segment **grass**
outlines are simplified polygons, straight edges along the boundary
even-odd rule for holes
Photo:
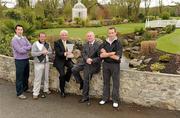
[[[180,29],[176,29],[175,32],[174,32],[170,34],[168,34],[159,38],[157,41],[157,49],[164,51],[169,53],[180,54]]]
[[[107,32],[107,30],[108,26],[102,26],[104,27],[99,27],[95,28],[97,27],[81,28],[64,28],[48,29],[39,30],[35,33],[44,32],[48,34],[46,35],[59,35],[59,33],[62,29],[66,29],[69,33],[69,36],[75,38],[73,39],[79,38],[83,39],[85,38],[85,34],[89,31],[92,31],[96,34],[94,35],[102,36],[106,36]],[[144,23],[133,23],[131,24],[126,24],[114,25],[114,27],[116,27],[119,32],[123,34],[135,32],[134,31],[135,28],[139,28],[144,27]]]

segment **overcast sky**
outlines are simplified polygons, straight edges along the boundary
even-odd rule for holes
[[[163,4],[166,5],[174,5],[173,2],[173,1],[176,2],[180,2],[180,0],[163,0]],[[151,6],[150,7],[158,6],[159,5],[158,1],[160,0],[151,0],[152,2],[151,1]],[[98,2],[101,2],[104,1],[102,2],[107,3],[111,0],[98,0]],[[3,1],[11,1],[15,3],[16,0],[0,0]],[[10,7],[14,6],[14,4],[8,4],[9,8]],[[141,6],[142,7],[144,7],[144,3],[142,1]]]
[[[171,2],[175,1],[173,2],[180,2],[180,0],[163,0],[163,4],[166,5],[175,5]],[[150,7],[158,6],[159,5],[158,1],[160,0],[151,0],[151,6]],[[110,0],[99,0],[97,1],[101,2],[104,1],[102,2],[108,3]],[[141,5],[141,7],[144,7],[144,2],[142,2]]]

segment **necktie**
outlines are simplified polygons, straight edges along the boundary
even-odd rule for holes
[[[67,49],[66,45],[66,41],[62,41],[64,46],[65,50]]]

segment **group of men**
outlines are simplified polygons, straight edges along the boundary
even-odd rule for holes
[[[100,71],[101,63],[102,61],[103,81],[103,95],[102,99],[98,104],[103,105],[109,101],[110,97],[110,78],[112,77],[113,86],[112,95],[113,107],[117,108],[119,105],[119,83],[120,65],[122,53],[122,47],[120,42],[117,37],[117,33],[116,28],[112,27],[108,29],[108,36],[106,40],[101,44],[97,42],[95,38],[95,34],[91,31],[86,34],[86,38],[87,42],[83,45],[82,54],[82,59],[78,63],[74,64],[71,58],[72,52],[69,52],[66,45],[72,43],[68,39],[68,31],[63,29],[60,33],[60,38],[56,41],[54,43],[55,57],[53,65],[54,65],[59,73],[59,80],[60,94],[62,97],[66,97],[65,86],[66,82],[70,82],[71,74],[75,77],[76,82],[80,84],[80,91],[82,88],[82,99],[78,102],[83,103],[89,101],[89,83],[93,75],[94,74]],[[17,25],[15,28],[15,35],[12,40],[12,44],[13,52],[15,60],[16,72],[16,89],[17,95],[20,99],[24,99],[28,98],[22,93],[28,91],[29,66],[29,58],[28,54],[31,50],[31,54],[34,58],[34,69],[35,77],[33,83],[33,99],[38,99],[40,92],[42,80],[44,79],[43,83],[44,83],[43,93],[50,94],[49,87],[49,57],[51,56],[52,52],[51,46],[46,42],[46,33],[40,33],[38,41],[34,42],[32,46],[31,45],[25,36],[23,36],[23,26]],[[83,77],[81,77],[80,72],[83,71]]]

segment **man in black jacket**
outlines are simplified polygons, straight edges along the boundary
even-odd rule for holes
[[[72,68],[72,72],[74,76],[74,77],[79,84],[80,82],[80,89],[83,89],[83,96],[81,100],[78,102],[83,103],[89,100],[89,81],[92,77],[93,74],[99,72],[100,68],[100,64],[101,60],[99,56],[99,47],[100,47],[99,43],[95,41],[95,36],[93,32],[88,32],[86,36],[87,38],[87,43],[84,44],[82,52],[82,56],[83,60],[81,61]],[[79,72],[83,70],[84,80],[81,77],[79,73]]]
[[[59,86],[60,84],[61,96],[64,97],[65,97],[65,92],[64,87],[65,89],[65,83],[66,81],[69,82],[71,75],[71,68],[73,67],[73,63],[71,59],[72,58],[68,58],[68,55],[72,55],[72,53],[67,51],[66,43],[67,44],[71,43],[68,40],[68,31],[64,30],[63,29],[60,33],[60,39],[54,42],[55,57],[54,64],[54,65],[58,71],[60,75],[59,78],[60,82]],[[65,74],[65,71],[65,67],[67,67],[67,70]]]
[[[116,35],[117,35],[117,32],[115,28],[113,27],[112,27],[108,29],[108,37],[104,43],[102,44],[100,57],[103,59],[103,78],[104,84],[103,93],[103,97],[101,101],[98,103],[101,105],[105,104],[109,99],[110,97],[110,79],[112,76],[113,86],[112,97],[113,103],[113,107],[117,108],[119,104],[119,80],[120,68],[120,64],[122,53],[122,48],[121,44]]]

